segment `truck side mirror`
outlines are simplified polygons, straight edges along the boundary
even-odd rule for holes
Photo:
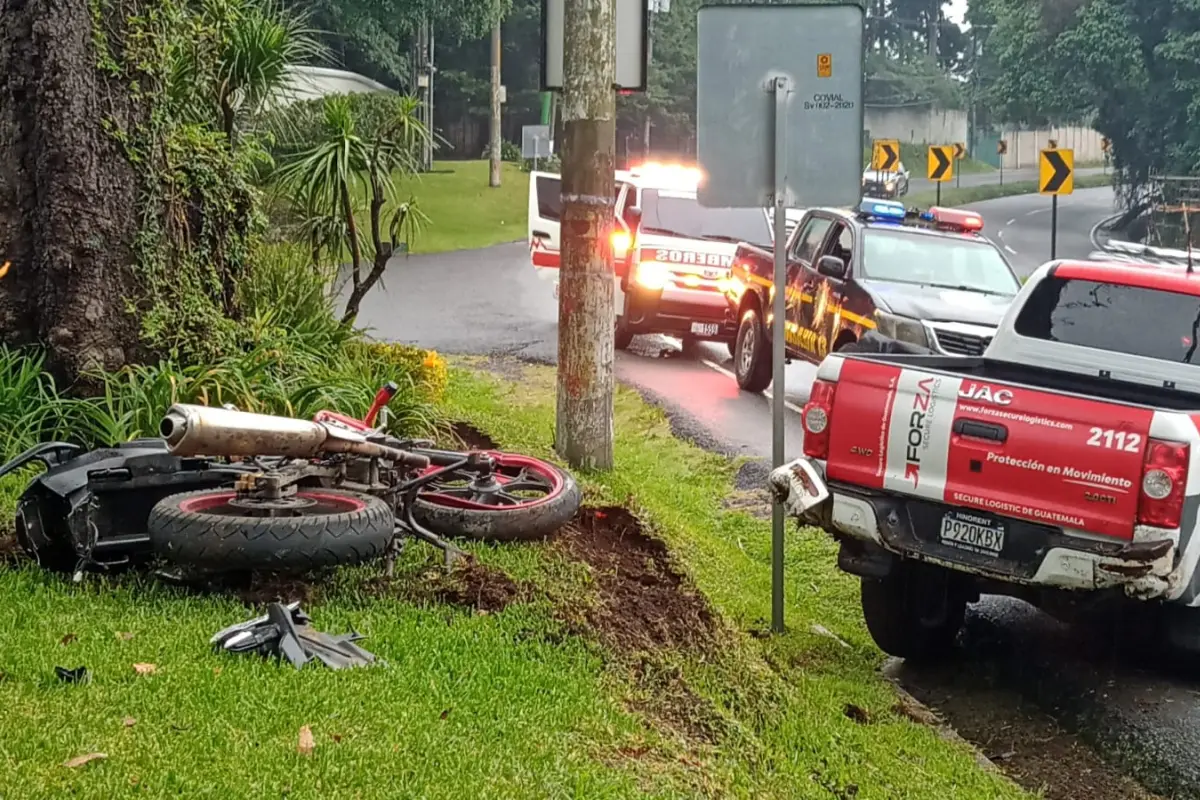
[[[842,259],[836,256],[828,255],[824,255],[819,258],[817,266],[817,272],[822,275],[839,280],[844,279],[846,274],[846,264]]]
[[[632,231],[636,231],[639,226],[642,219],[642,209],[638,206],[631,206],[625,209],[622,216]]]

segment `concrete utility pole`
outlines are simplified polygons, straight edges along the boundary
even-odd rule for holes
[[[563,148],[561,249],[556,437],[556,450],[574,468],[610,469],[613,463],[614,327],[614,265],[611,239],[614,223],[615,115],[615,0],[566,0],[564,10]]]
[[[490,135],[489,158],[490,164],[489,187],[500,187],[501,181],[502,144],[501,119],[501,21],[497,19],[491,32],[491,52]]]

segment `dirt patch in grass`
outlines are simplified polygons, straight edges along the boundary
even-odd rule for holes
[[[716,626],[714,616],[706,600],[692,589],[670,563],[667,549],[663,543],[646,535],[637,519],[628,510],[618,507],[582,508],[575,519],[558,536],[557,543],[568,555],[589,565],[595,580],[598,601],[583,611],[590,627],[605,644],[618,651],[632,651],[668,648],[703,648],[713,641]]]
[[[24,552],[17,541],[15,535],[11,534],[0,534],[0,565],[10,566],[15,564],[24,557]]]
[[[1046,800],[1074,800],[1085,797],[1095,800],[1163,800],[1103,760],[1097,753],[1015,692],[988,686],[962,664],[920,668],[894,663],[887,670],[919,701],[936,710],[942,719],[921,719],[898,706],[895,712],[928,725],[943,721],[976,747],[1009,777],[1027,790],[1042,793]]]
[[[451,432],[457,446],[472,450],[492,450],[499,449],[498,444],[487,434],[470,424],[462,421],[451,423]]]
[[[529,596],[529,588],[517,583],[504,572],[469,557],[457,561],[449,573],[440,573],[430,586],[432,596],[439,601],[488,613],[503,611],[507,606]]]

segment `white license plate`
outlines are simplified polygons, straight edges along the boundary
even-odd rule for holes
[[[1003,550],[1005,539],[1005,529],[1003,525],[985,517],[958,512],[949,512],[943,516],[940,533],[941,542],[950,546],[984,555],[999,555]]]
[[[715,323],[703,323],[693,322],[691,325],[691,334],[701,336],[714,336],[718,333],[719,325]]]

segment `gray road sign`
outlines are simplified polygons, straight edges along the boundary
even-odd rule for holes
[[[863,10],[855,4],[820,5],[738,5],[701,7],[698,17],[697,151],[699,163],[706,176],[698,197],[703,206],[766,207],[774,206],[776,105],[772,79],[786,78],[785,127],[785,206],[856,205],[861,195],[863,110]]]
[[[543,159],[552,156],[550,125],[524,125],[522,129],[522,157],[526,159]]]

